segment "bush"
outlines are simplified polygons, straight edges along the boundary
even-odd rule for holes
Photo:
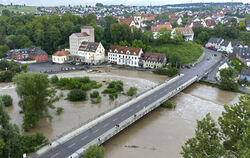
[[[103,86],[101,85],[103,84],[99,83],[92,86],[94,87],[91,88],[97,89]]]
[[[81,89],[81,90],[86,91],[92,90],[91,89],[91,84],[87,84],[89,83],[85,84],[82,84]]]
[[[114,99],[118,98],[118,94],[116,93],[111,93],[113,94],[109,94],[109,98],[112,100],[116,100]]]
[[[64,108],[60,107],[57,107],[56,111],[58,116],[59,115],[64,111]]]
[[[119,92],[123,91],[123,82],[121,81],[114,81],[110,82],[108,86],[102,93],[110,93],[108,94],[113,93],[121,93]]]
[[[25,153],[30,153],[36,151],[38,146],[46,142],[47,140],[44,135],[40,133],[36,133],[36,134],[23,135],[21,138],[21,142],[23,151]]]
[[[179,69],[171,67],[170,65],[168,68],[164,68],[160,67],[158,68],[154,71],[153,72],[157,74],[164,75],[168,75],[166,76],[172,77],[178,74],[179,73]]]
[[[168,108],[175,108],[176,106],[176,104],[175,103],[168,100],[166,101],[162,104],[161,103],[161,107]]]
[[[6,107],[11,106],[13,104],[13,100],[11,96],[9,95],[4,95],[0,96],[0,97],[2,100],[5,106]]]
[[[77,90],[73,90],[68,93],[67,98],[68,100],[73,101],[79,101],[86,100],[87,99],[87,95],[85,91],[76,89]]]
[[[91,99],[91,103],[93,104],[97,104],[101,102],[102,97],[100,96],[96,97],[98,98]]]
[[[136,94],[137,90],[137,88],[135,87],[130,87],[126,94],[129,96],[134,96],[132,95]]]
[[[97,91],[95,91],[90,94],[90,98],[97,98],[99,96],[99,92]]]
[[[58,79],[57,75],[55,75],[50,78],[50,82],[53,84],[56,84],[59,79]]]

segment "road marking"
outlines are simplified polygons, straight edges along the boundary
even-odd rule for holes
[[[76,143],[74,143],[68,146],[69,148],[73,147]]]
[[[86,136],[82,138],[80,139],[83,140],[87,138],[89,136]]]
[[[59,155],[60,151],[58,152],[52,156],[50,157],[52,158],[57,157],[55,156]]]
[[[92,133],[95,133],[99,131],[99,129],[97,129]]]
[[[126,115],[126,113],[124,113],[121,115],[122,117]]]
[[[119,119],[117,118],[113,119],[114,122]]]
[[[133,110],[134,109],[130,109],[129,112],[132,112]]]

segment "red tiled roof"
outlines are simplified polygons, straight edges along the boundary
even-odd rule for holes
[[[179,28],[174,28],[179,31],[184,35],[187,35],[194,34],[194,33],[191,27],[177,27]]]
[[[108,49],[112,52],[115,52],[116,49],[117,52],[115,53],[122,54],[126,54],[128,50],[131,54],[129,55],[133,55],[138,56],[141,50],[141,48],[130,47],[122,46],[110,46],[110,49]]]
[[[66,56],[70,54],[68,51],[62,50],[60,51],[59,51],[52,55],[55,56]]]
[[[131,24],[133,20],[124,20],[118,23],[121,24],[125,23],[129,25]]]
[[[160,29],[165,28],[168,30],[171,30],[172,28],[171,24],[169,23],[165,24],[160,24],[156,26],[151,26],[151,30],[154,32],[158,32]]]

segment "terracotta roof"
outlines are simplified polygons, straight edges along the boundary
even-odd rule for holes
[[[143,54],[143,60],[147,61],[158,62],[163,63],[165,58],[166,58],[166,55],[164,54],[159,53],[145,52],[147,53]]]
[[[129,25],[131,24],[133,20],[124,20],[118,23],[121,24],[125,23]]]
[[[160,24],[156,26],[151,26],[151,30],[154,32],[158,32],[160,29],[165,28],[168,30],[171,30],[172,28],[171,24],[169,23],[165,24]]]
[[[78,37],[84,37],[89,36],[89,34],[85,32],[81,33],[74,33],[74,35],[76,35]]]
[[[96,52],[96,50],[100,44],[101,43],[95,42],[84,42],[86,41],[82,42],[78,50],[81,51]]]
[[[205,20],[206,25],[210,27],[211,26],[216,26],[216,23],[214,19],[209,19]]]
[[[130,47],[122,46],[110,46],[110,52],[113,52],[119,54],[127,54],[127,52],[129,52],[131,56],[132,55],[138,56],[141,50],[141,48]]]
[[[68,51],[62,50],[60,51],[59,51],[52,55],[55,56],[66,56],[70,54]]]
[[[194,33],[191,27],[177,27],[179,28],[174,28],[179,31],[184,35],[187,35],[194,34]]]

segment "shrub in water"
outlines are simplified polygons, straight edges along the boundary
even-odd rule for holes
[[[3,102],[6,107],[11,106],[13,104],[13,100],[11,96],[9,95],[4,95],[0,96],[0,98],[1,98]]]
[[[86,92],[82,90],[76,89],[77,90],[73,90],[68,93],[67,98],[68,100],[73,101],[80,101],[88,99],[87,98]]]

